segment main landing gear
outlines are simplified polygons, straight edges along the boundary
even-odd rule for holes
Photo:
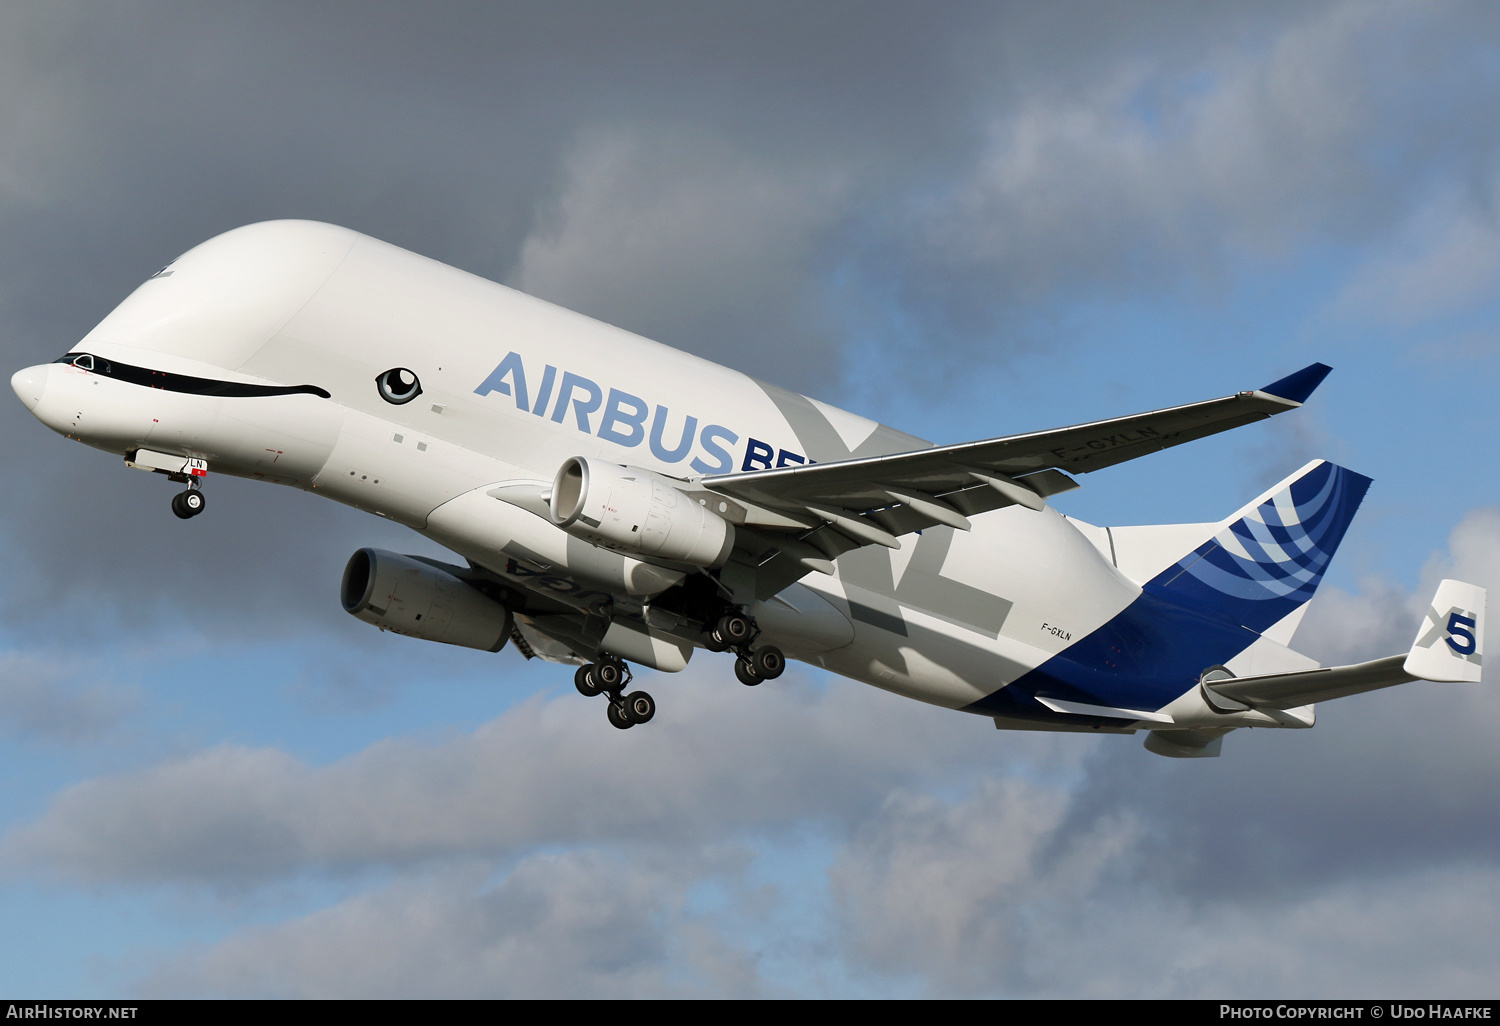
[[[176,516],[182,519],[189,519],[202,513],[206,507],[206,499],[201,489],[197,486],[196,481],[191,481],[187,490],[177,494],[171,499],[171,509]]]
[[[761,632],[753,619],[736,610],[731,610],[723,615],[715,626],[708,631],[708,647],[714,651],[734,651],[737,657],[734,670],[737,680],[748,686],[755,686],[764,681],[778,678],[786,668],[785,656],[777,646],[769,644],[751,648]]]
[[[608,696],[607,717],[610,724],[621,730],[652,720],[656,710],[654,699],[644,691],[624,693],[633,676],[624,660],[610,655],[601,655],[596,661],[577,668],[574,680],[576,689],[585,697]],[[722,616],[716,625],[707,632],[707,647],[716,652],[733,650],[737,656],[734,671],[737,679],[747,686],[753,686],[781,676],[786,666],[785,656],[777,646],[769,644],[752,647],[761,633],[753,619],[736,610],[731,610]]]
[[[653,718],[655,711],[654,699],[644,691],[622,694],[633,677],[626,663],[613,656],[601,656],[596,662],[579,667],[575,674],[575,686],[583,696],[592,697],[602,693],[608,696],[607,718],[612,725],[620,729],[627,729],[638,724],[644,724]]]

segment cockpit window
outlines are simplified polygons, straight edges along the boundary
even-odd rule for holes
[[[114,375],[112,364],[92,354],[84,353],[70,353],[54,362],[70,364],[84,370],[102,374],[109,377]]]

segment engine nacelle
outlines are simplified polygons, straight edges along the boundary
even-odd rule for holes
[[[722,567],[734,546],[734,527],[677,488],[671,479],[640,468],[626,467],[583,457],[572,457],[563,464],[554,480],[550,502],[552,522],[571,534],[606,548],[704,567]]]
[[[342,579],[341,601],[345,610],[365,622],[402,635],[493,652],[501,650],[512,630],[512,615],[509,609],[453,574],[416,558],[371,548],[361,548],[349,560]]]

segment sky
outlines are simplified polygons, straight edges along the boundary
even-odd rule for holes
[[[1313,457],[1329,458],[1376,480],[1294,643],[1326,663],[1404,652],[1441,577],[1500,588],[1500,9],[1467,2],[1121,3],[322,3],[0,2],[0,348],[12,370],[61,355],[153,271],[198,242],[243,224],[289,216],[339,223],[927,438],[954,443],[1228,395],[1321,360],[1335,369],[1304,410],[1088,476],[1055,506],[1097,524],[1217,521]],[[0,993],[8,997],[1495,997],[1500,957],[1500,709],[1495,686],[1416,684],[1324,705],[1314,731],[1236,731],[1217,760],[1163,760],[1132,737],[1009,732],[797,664],[775,683],[742,688],[727,658],[701,653],[681,675],[640,673],[660,707],[650,727],[621,733],[573,689],[570,668],[388,636],[344,614],[335,597],[345,559],[363,545],[441,556],[416,533],[309,495],[251,482],[210,478],[208,514],[185,523],[169,513],[170,485],[59,437],[7,400],[0,543]]]

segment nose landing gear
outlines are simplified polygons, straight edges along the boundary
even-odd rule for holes
[[[575,688],[587,698],[604,693],[608,698],[607,717],[610,723],[619,729],[628,729],[634,725],[646,723],[654,717],[655,709],[654,699],[644,691],[621,694],[633,677],[626,663],[612,656],[601,656],[596,662],[579,667],[575,673]]]
[[[142,448],[125,453],[126,466],[136,469],[165,475],[170,482],[187,485],[186,490],[172,497],[171,506],[174,515],[181,519],[189,519],[202,513],[206,507],[206,499],[201,489],[201,482],[208,472],[208,462],[205,458],[176,455]]]

